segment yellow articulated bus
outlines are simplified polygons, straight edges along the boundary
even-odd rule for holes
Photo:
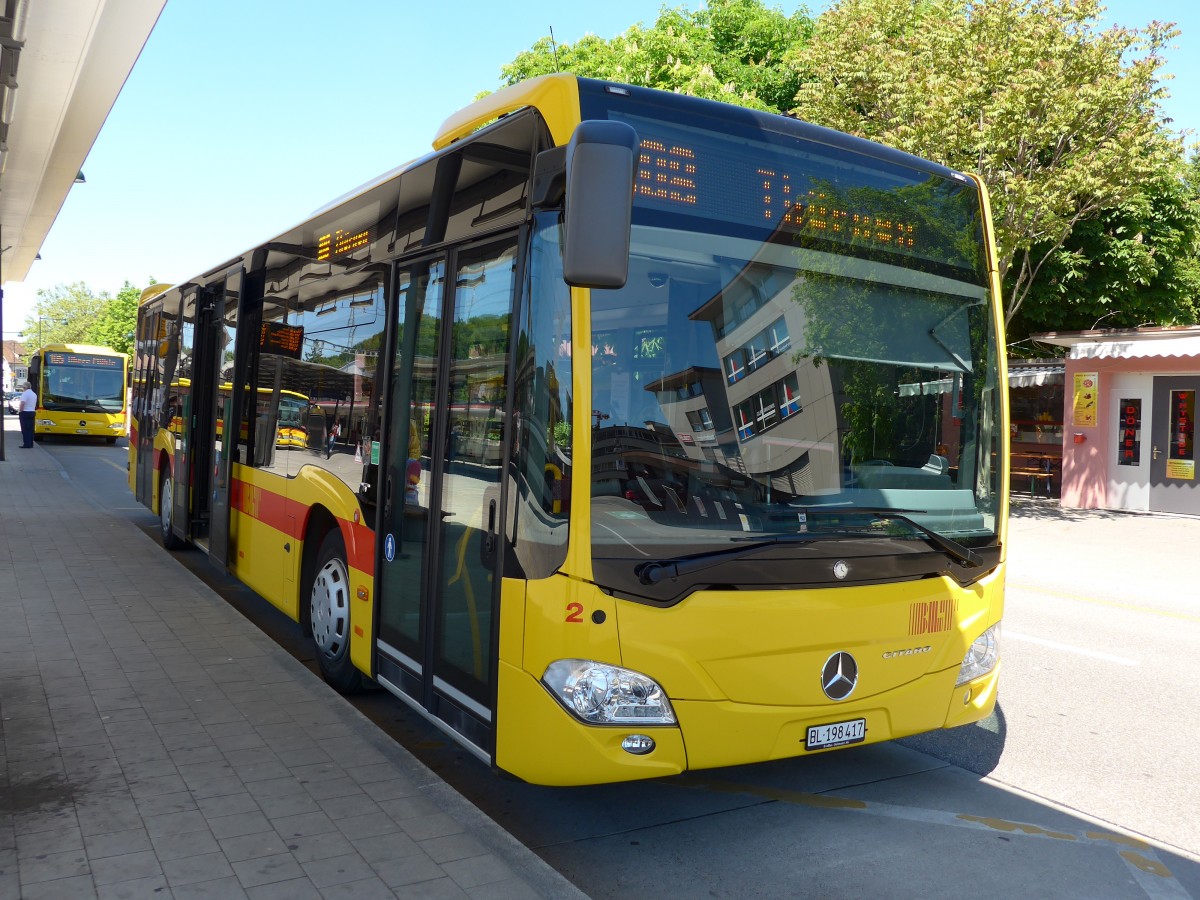
[[[141,303],[137,335],[131,489],[160,519],[166,544],[190,543],[300,623],[313,640],[323,677],[342,692],[373,680],[427,716],[489,765],[531,782],[560,785],[622,781],[818,753],[974,722],[996,702],[1007,511],[1007,405],[998,279],[987,195],[979,178],[805,122],[669,93],[555,74],[504,89],[447,118],[428,154],[334,202],[303,223]],[[304,445],[277,441],[289,390],[310,401]],[[189,379],[179,431],[167,429],[169,385]]]
[[[36,441],[47,435],[102,437],[110,444],[126,434],[128,356],[107,347],[81,344],[48,344],[34,352],[29,362],[29,379],[38,397],[34,428]]]

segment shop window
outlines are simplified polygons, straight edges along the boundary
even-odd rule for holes
[[[1063,383],[1011,388],[1010,392],[1011,420],[1013,442],[1061,445],[1063,432],[1063,414],[1064,402]]]
[[[1120,399],[1120,416],[1118,440],[1118,465],[1133,466],[1139,465],[1141,460],[1140,451],[1140,444],[1142,413],[1142,399]]]

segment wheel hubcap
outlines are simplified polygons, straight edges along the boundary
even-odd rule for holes
[[[173,504],[173,483],[172,479],[168,478],[163,481],[160,499],[160,519],[163,536],[170,535]]]
[[[343,562],[337,558],[329,561],[316,573],[311,598],[311,622],[314,641],[322,654],[329,659],[335,660],[344,655],[347,643],[349,608],[348,573]]]

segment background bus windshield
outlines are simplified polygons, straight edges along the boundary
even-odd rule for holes
[[[121,357],[92,354],[48,352],[46,356],[39,405],[46,410],[107,413],[120,412],[124,407],[124,361]]]

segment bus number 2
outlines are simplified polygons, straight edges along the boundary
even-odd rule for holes
[[[578,602],[572,602],[567,604],[567,613],[566,622],[571,623],[583,623],[583,604]]]

